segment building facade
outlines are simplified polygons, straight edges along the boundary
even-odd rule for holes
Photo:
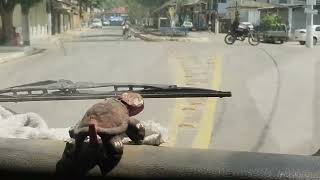
[[[34,39],[41,38],[66,31],[72,28],[79,28],[80,26],[79,8],[77,0],[43,0],[31,7],[29,11],[29,26],[30,40]],[[20,34],[20,41],[22,38],[22,20],[21,5],[17,4],[14,9],[13,14],[13,25],[16,29],[16,33]],[[0,23],[0,29],[2,24]]]
[[[280,16],[282,20],[282,23],[288,25],[290,34],[291,33],[293,33],[295,29],[299,29],[307,27],[306,26],[306,15],[304,12],[306,1],[304,0],[257,0],[260,1],[264,1],[271,4],[278,4],[279,6],[280,7],[272,8],[264,8],[259,10],[261,14],[261,18],[262,18],[266,15],[271,14],[276,14]],[[314,24],[320,25],[320,15],[318,14],[319,15],[314,15]],[[317,4],[314,8],[319,10],[320,8],[320,1],[318,0]]]
[[[238,11],[240,15],[240,21],[243,22],[249,22],[255,25],[259,25],[261,17],[260,18],[260,13],[259,9],[264,8],[273,8],[278,6],[280,5],[268,3],[262,1],[246,0],[229,0],[227,10],[228,8],[228,18],[229,16],[232,22],[234,20],[236,11]]]
[[[207,0],[207,21],[210,22],[211,22],[211,31],[215,31],[217,26],[219,32],[227,32],[231,24],[231,20],[230,19],[227,15],[227,0]]]
[[[48,24],[48,21],[46,9],[46,3],[47,2],[43,1],[38,3],[30,9],[29,14],[29,26],[30,38],[38,38],[42,37],[47,36],[48,32],[47,28]],[[17,33],[21,33],[22,31],[21,26],[22,28],[22,20],[21,7],[19,3],[15,8],[13,14],[13,25],[16,29]]]

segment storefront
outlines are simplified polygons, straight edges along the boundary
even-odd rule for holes
[[[71,17],[73,13],[72,12],[72,7],[70,3],[66,1],[59,1],[55,0],[57,1],[53,1],[52,6],[52,34],[61,33],[70,29],[71,29]]]

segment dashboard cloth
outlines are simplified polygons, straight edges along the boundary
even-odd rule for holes
[[[65,141],[69,141],[70,137],[68,132],[71,127],[61,128],[49,128],[46,122],[39,114],[31,112],[19,114],[0,105],[0,138],[9,138],[32,139],[45,139]],[[140,121],[145,126],[146,130],[146,136],[142,144],[149,145],[159,145],[165,142],[167,138],[165,135],[167,130],[159,124],[152,121]],[[127,144],[131,143],[129,137],[123,137],[123,143]]]

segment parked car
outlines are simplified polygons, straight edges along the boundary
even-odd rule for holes
[[[190,21],[184,21],[184,24],[183,22],[182,27],[186,28],[186,29],[190,30],[194,27],[192,22]]]
[[[104,20],[103,22],[103,26],[110,26],[110,24],[111,24],[109,20]]]
[[[261,33],[262,37],[264,42],[268,42],[273,43],[277,42],[277,41],[281,43],[281,44],[289,40],[289,35],[287,26],[284,24],[280,24],[278,28],[277,29],[269,30],[263,30]]]
[[[295,40],[298,41],[299,41],[300,45],[305,45],[306,41],[306,34],[307,30],[305,29],[298,29],[296,30],[295,31]],[[320,25],[314,25],[313,28],[313,43],[315,46],[320,39]]]
[[[90,28],[102,28],[103,25],[101,19],[93,19],[93,20],[90,25]]]

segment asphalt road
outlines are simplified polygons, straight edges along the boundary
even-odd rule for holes
[[[81,37],[73,40],[67,39],[60,43],[55,43],[47,49],[47,51],[41,54],[17,60],[1,65],[0,77],[1,81],[1,88],[21,84],[44,80],[54,80],[65,79],[75,81],[109,82],[122,83],[141,83],[164,84],[172,84],[174,80],[171,75],[171,71],[168,67],[166,56],[167,52],[165,47],[160,45],[151,45],[138,39],[126,41],[122,40],[120,27],[113,27],[108,29],[98,30],[92,30],[81,35]],[[97,101],[61,101],[59,102],[34,102],[14,104],[9,103],[8,106],[19,112],[38,112],[48,123],[49,127],[55,128],[66,127],[73,125],[82,117],[86,110]],[[145,110],[141,118],[147,121],[150,120],[161,123],[165,127],[169,118],[174,100],[147,100]]]
[[[166,134],[169,138],[165,146],[170,146],[192,148],[207,148],[278,153],[301,154],[309,154],[320,148],[320,137],[319,82],[320,77],[319,52],[319,47],[310,50],[293,43],[288,43],[283,45],[269,44],[261,44],[255,47],[250,46],[247,42],[238,42],[232,46],[228,46],[223,43],[223,36],[216,36],[206,33],[199,33],[193,36],[209,37],[207,41],[187,42],[145,42],[138,39],[123,40],[121,36],[121,29],[117,27],[110,27],[102,30],[91,30],[82,34],[80,38],[66,39],[61,43],[57,43],[41,54],[0,65],[0,88],[47,79],[67,79],[75,81],[116,82],[175,84],[186,86],[192,86],[232,91],[234,97],[221,99],[210,98],[169,100],[165,99],[159,100],[147,99],[145,111],[138,117],[146,121],[150,120],[161,124],[167,130]],[[97,101],[79,101],[65,102],[39,102],[12,104],[4,104],[20,112],[38,112],[48,123],[50,127],[68,127],[81,118],[86,109]]]

